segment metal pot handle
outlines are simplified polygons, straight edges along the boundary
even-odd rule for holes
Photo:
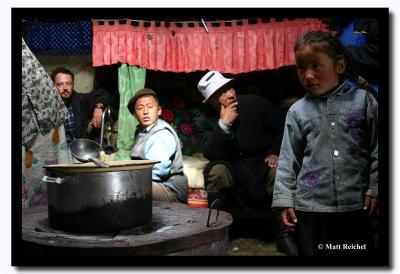
[[[213,203],[211,204],[209,208],[209,212],[207,221],[207,225],[206,226],[208,227],[213,224],[217,223],[219,214],[220,206],[220,201],[219,199],[215,199]],[[217,211],[216,218],[214,222],[210,224],[210,220],[212,209],[216,209]]]
[[[56,178],[48,176],[43,176],[42,181],[46,182],[53,183],[61,184],[63,182],[64,178],[60,178],[58,177]]]

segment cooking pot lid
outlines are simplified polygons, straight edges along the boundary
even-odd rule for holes
[[[62,164],[46,165],[42,167],[51,170],[57,170],[67,172],[99,172],[123,171],[129,170],[142,169],[152,168],[155,164],[161,161],[145,160],[120,160],[118,161],[105,161],[106,164],[110,165],[110,167],[104,168],[98,166],[91,162],[87,163],[66,164]]]

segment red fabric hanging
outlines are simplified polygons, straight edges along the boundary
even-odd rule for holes
[[[328,31],[327,26],[317,19],[299,19],[276,22],[272,19],[269,23],[258,22],[257,24],[248,24],[247,20],[242,20],[243,25],[224,26],[223,21],[219,27],[214,27],[207,23],[208,33],[202,25],[190,26],[177,27],[173,22],[168,28],[163,25],[156,27],[153,21],[150,27],[145,27],[142,22],[137,26],[132,26],[129,19],[126,24],[98,24],[96,20],[93,21],[93,47],[92,52],[93,66],[100,66],[121,63],[143,67],[147,69],[169,72],[190,72],[198,70],[217,70],[223,73],[235,74],[260,70],[276,69],[282,66],[295,65],[293,48],[296,40],[304,33],[313,30]]]

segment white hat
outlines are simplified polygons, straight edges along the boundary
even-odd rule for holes
[[[229,78],[225,78],[222,74],[217,71],[210,71],[202,77],[197,86],[198,89],[205,99],[201,102],[206,103],[207,101],[213,93],[229,82],[233,80],[234,79]]]

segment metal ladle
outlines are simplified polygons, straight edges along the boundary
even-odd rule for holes
[[[109,165],[99,159],[100,153],[102,149],[98,143],[92,140],[88,139],[74,139],[76,140],[72,141],[69,148],[73,157],[82,162],[94,162],[97,166],[102,167],[110,167]]]

